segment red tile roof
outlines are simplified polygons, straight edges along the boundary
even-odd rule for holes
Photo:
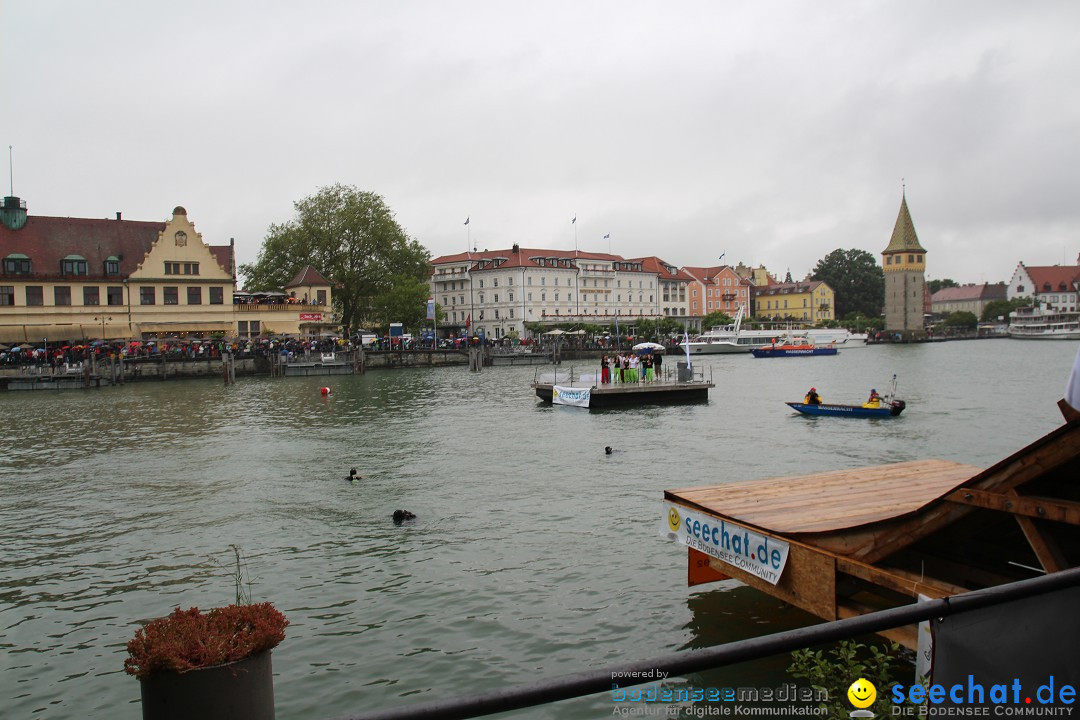
[[[84,276],[86,280],[103,279],[115,280],[129,276],[137,267],[165,227],[164,222],[29,216],[23,228],[14,231],[0,224],[0,259],[15,253],[25,255],[31,259],[33,273],[29,276],[21,274],[18,278],[61,279],[61,260],[71,254],[86,258],[88,274]],[[225,270],[232,274],[232,246],[210,246],[210,251]],[[111,256],[119,257],[119,276],[105,276],[105,260]]]
[[[988,300],[1006,300],[1006,288],[1004,283],[993,284],[985,283],[983,284],[969,284],[958,287],[941,288],[932,295],[932,302],[938,303],[943,302],[954,302]]]
[[[326,285],[331,285],[330,281],[328,280],[312,266],[308,265],[301,269],[297,274],[284,288],[305,286]]]
[[[1075,285],[1080,279],[1080,267],[1074,266],[1044,266],[1034,267],[1024,266],[1034,284],[1034,289],[1036,293],[1073,291]]]
[[[469,261],[471,270],[477,270],[476,263],[481,260],[505,259],[503,263],[497,267],[490,266],[483,268],[484,271],[501,270],[516,267],[542,267],[533,258],[551,258],[588,261],[592,260],[610,262],[640,262],[640,260],[630,260],[617,255],[602,253],[596,253],[577,250],[573,251],[563,250],[518,248],[517,252],[511,249],[462,253],[437,257],[430,261],[431,266],[436,266]]]

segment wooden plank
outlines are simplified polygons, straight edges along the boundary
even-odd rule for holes
[[[945,497],[947,501],[1041,519],[1057,521],[1080,526],[1080,503],[1035,496],[1022,496],[1018,494],[1007,494],[969,488],[964,488],[952,492]]]
[[[878,631],[876,634],[914,651],[918,649],[918,628],[915,624]],[[838,605],[837,614],[839,619],[859,616],[874,611],[875,609],[850,600],[846,600]]]
[[[1069,567],[1068,563],[1060,549],[1050,536],[1044,533],[1035,520],[1019,515],[1014,515],[1023,532],[1044,570],[1049,573],[1056,572]],[[1014,489],[1009,491],[1008,496],[1014,500],[1020,497]]]
[[[667,499],[692,506],[704,512],[773,532],[821,532],[853,527],[913,512],[978,473],[976,467],[940,460],[928,460],[786,478],[777,478],[666,491]]]
[[[750,573],[711,557],[708,562],[713,569],[739,580],[745,584],[827,620],[836,619],[835,596],[835,569],[834,558],[804,546],[792,543],[789,547],[788,562],[778,583],[773,585]]]
[[[846,558],[836,558],[836,571],[856,577],[886,589],[901,593],[917,599],[920,594],[936,598],[940,598],[967,592],[967,588],[933,578],[926,578],[898,568],[876,566]]]
[[[1075,422],[1080,421],[1080,411],[1072,407],[1065,399],[1058,400],[1058,407],[1066,422]]]

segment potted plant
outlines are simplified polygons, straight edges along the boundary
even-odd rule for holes
[[[274,720],[274,706],[271,652],[284,638],[288,619],[269,602],[250,604],[240,573],[240,549],[233,546],[236,557],[236,603],[202,612],[196,606],[186,610],[177,607],[168,617],[155,619],[137,630],[127,645],[128,656],[124,663],[124,670],[140,680],[144,720],[168,720],[197,717],[201,720]]]

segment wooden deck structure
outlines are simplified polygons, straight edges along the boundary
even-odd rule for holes
[[[708,400],[708,391],[716,386],[712,382],[695,381],[675,382],[657,381],[648,383],[626,383],[606,384],[591,386],[591,408],[604,408],[616,406],[692,402],[703,402]],[[554,383],[533,383],[532,387],[537,397],[547,403],[552,403]],[[573,387],[583,387],[579,384]]]
[[[986,470],[943,460],[914,461],[876,467],[665,491],[665,501],[677,511],[688,510],[789,544],[786,563],[776,584],[689,546],[688,581],[691,585],[732,577],[829,621],[914,602],[920,594],[934,599],[1080,565],[1080,419],[1074,416],[1061,427]],[[881,634],[914,649],[916,629],[910,626]]]

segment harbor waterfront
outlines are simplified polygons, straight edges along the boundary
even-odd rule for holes
[[[687,589],[685,550],[660,538],[664,489],[936,458],[987,467],[1063,423],[1056,407],[1076,353],[1076,343],[1032,343],[998,338],[979,342],[885,345],[788,362],[758,362],[747,354],[693,358],[715,384],[707,403],[591,411],[543,404],[533,394],[534,367],[422,368],[335,377],[330,397],[319,395],[326,377],[243,378],[228,387],[215,380],[182,380],[56,393],[0,393],[0,408],[7,420],[0,466],[0,536],[5,546],[0,607],[4,649],[0,693],[6,717],[140,717],[138,683],[122,671],[125,644],[139,624],[179,606],[207,608],[233,600],[229,545],[242,547],[253,601],[272,601],[292,622],[273,657],[278,718],[320,718],[485,690],[688,648],[704,647],[816,622],[809,616],[732,582]],[[883,389],[895,372],[907,409],[890,420],[804,417],[786,407],[814,385],[826,403],[860,401],[872,387]],[[667,682],[707,687],[782,685],[787,656]],[[603,694],[512,714],[524,718],[594,718],[612,715],[612,697]],[[390,515],[403,507],[417,519],[396,527]],[[364,480],[354,486],[343,478],[356,466]],[[574,361],[582,371],[599,371],[598,361]]]

